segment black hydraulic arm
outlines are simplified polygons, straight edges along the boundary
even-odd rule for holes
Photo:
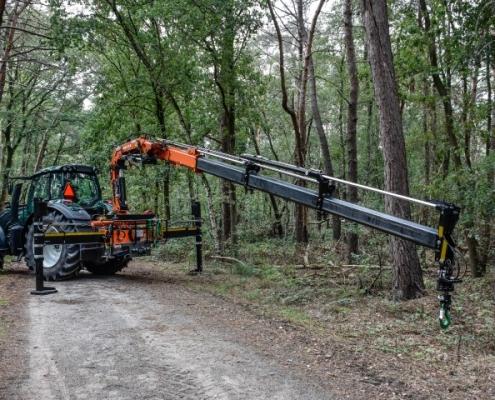
[[[205,158],[198,158],[198,169],[204,172],[250,188],[263,191],[274,195],[309,207],[340,216],[347,219],[411,241],[415,243],[432,249],[436,248],[438,239],[437,230],[403,219],[335,198],[330,197],[331,193],[321,193],[317,191],[281,180],[252,173],[246,174],[245,170],[224,162]]]
[[[461,210],[453,204],[419,200],[327,176],[316,170],[307,169],[280,162],[249,155],[238,157],[227,155],[223,153],[200,149],[203,154],[197,161],[197,170],[255,190],[259,190],[320,211],[329,213],[410,241],[422,246],[435,250],[435,261],[438,268],[437,288],[440,293],[440,309],[439,320],[442,328],[447,328],[450,324],[451,293],[454,289],[454,284],[459,282],[459,268],[455,268],[455,245],[452,235]],[[432,207],[440,212],[439,224],[436,229],[339,199],[333,197],[334,182],[354,185],[359,187]],[[258,174],[262,167],[284,175],[311,181],[318,186],[318,191],[279,179]]]

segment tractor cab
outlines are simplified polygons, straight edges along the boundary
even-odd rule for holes
[[[104,214],[109,211],[102,200],[101,191],[96,173],[96,169],[91,166],[73,164],[46,168],[36,173],[28,178],[30,182],[25,199],[25,207],[20,211],[19,218],[22,224],[33,213],[34,199],[38,198],[48,201],[63,202],[68,208],[72,204],[83,208],[91,215],[100,214]]]

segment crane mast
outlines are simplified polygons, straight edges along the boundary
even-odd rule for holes
[[[404,239],[435,251],[435,262],[438,268],[437,288],[440,293],[440,322],[442,327],[447,327],[450,323],[451,293],[454,289],[454,284],[460,282],[459,269],[455,265],[455,243],[453,239],[453,232],[461,210],[453,204],[445,202],[426,201],[362,185],[326,175],[318,170],[304,168],[285,163],[247,154],[236,156],[213,150],[179,143],[167,140],[140,137],[123,144],[115,149],[111,161],[111,180],[113,195],[112,202],[114,218],[121,221],[120,229],[125,231],[125,221],[130,215],[127,203],[124,171],[130,164],[154,164],[161,160],[175,166],[184,167],[196,173],[209,174],[242,186],[247,189],[265,192],[286,200],[294,202],[322,212],[332,214]],[[339,199],[333,196],[336,183],[347,185],[353,185],[363,189],[398,198],[402,200],[433,208],[440,213],[437,227],[430,227]],[[281,177],[295,178],[314,184],[314,189],[292,183],[281,178],[264,175],[265,171],[275,172]],[[143,237],[148,241],[155,240],[156,235],[147,231]],[[110,222],[100,221],[100,229]]]

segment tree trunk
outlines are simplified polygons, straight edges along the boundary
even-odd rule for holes
[[[19,16],[29,3],[29,1],[26,1],[26,4],[19,9],[20,2],[21,1],[17,0],[14,6],[11,17],[9,21],[10,26],[7,31],[6,36],[6,41],[3,47],[3,53],[0,62],[0,103],[2,102],[5,86],[7,75],[7,71],[11,52],[14,49],[15,35],[18,19]],[[4,6],[5,9],[5,3]]]
[[[154,207],[153,205],[154,213],[155,215],[159,215],[159,199],[160,187],[160,183],[157,179],[155,182],[154,193],[154,203],[153,201]]]
[[[431,182],[431,145],[430,132],[428,120],[428,104],[426,101],[423,105],[423,110],[422,114],[423,122],[424,150],[424,164],[425,186],[428,187]],[[423,86],[423,93],[424,99],[427,99],[429,94],[428,82],[426,80]]]
[[[448,157],[451,153],[455,171],[460,171],[463,167],[460,155],[461,151],[454,129],[454,114],[451,95],[451,82],[450,63],[446,59],[447,71],[444,78],[441,77],[434,31],[432,30],[430,18],[425,0],[419,0],[420,8],[424,23],[424,31],[429,41],[428,46],[428,52],[431,68],[431,74],[436,91],[441,98],[444,110],[446,135],[451,149],[445,158],[448,162]],[[477,241],[469,239],[472,235],[471,231],[473,227],[471,222],[465,226],[467,233],[471,268],[473,272],[482,271],[482,266],[479,265],[479,260],[477,248]],[[470,131],[467,125],[467,110],[466,112],[464,150],[466,165],[470,169]],[[452,24],[449,4],[445,3],[446,9],[449,20],[449,29]],[[457,190],[468,190],[463,187],[462,183],[456,182],[457,186]],[[446,178],[448,171],[448,163],[444,167],[444,175]],[[464,91],[467,92],[467,82],[464,78]],[[473,85],[473,90],[476,90],[476,85]],[[451,55],[447,52],[446,57]]]
[[[423,136],[424,143],[423,146],[424,162],[423,166],[424,170],[424,190],[423,195],[426,195],[431,183],[432,159],[432,136],[431,138],[432,127],[430,127],[429,116],[430,107],[428,98],[430,97],[430,90],[429,83],[426,79],[423,83],[423,107],[422,114]],[[424,206],[421,210],[421,222],[424,224],[428,224],[430,213],[430,209]],[[427,254],[426,249],[421,249],[421,255],[422,261],[426,263],[426,258]]]
[[[58,165],[61,154],[65,144],[67,133],[65,133],[67,132],[63,133],[56,151],[55,156],[52,163],[50,164],[54,165]],[[28,142],[28,140],[26,137],[26,142]]]
[[[167,131],[165,114],[165,110],[163,90],[154,81],[153,74],[149,71],[152,89],[154,94],[155,117],[162,138],[167,138]],[[163,174],[163,205],[164,219],[168,221],[171,219],[170,192],[170,168],[166,167]]]
[[[478,242],[475,237],[468,233],[466,236],[466,243],[468,248],[469,260],[470,271],[472,276],[478,278],[483,276],[485,272],[485,268],[480,263],[478,251]]]
[[[0,0],[0,26],[2,26],[3,22],[3,16],[5,11],[6,5],[6,0]]]
[[[352,10],[352,0],[345,0],[344,7],[344,40],[346,52],[347,67],[350,80],[350,86],[347,121],[347,130],[346,139],[348,160],[348,180],[356,183],[358,178],[357,161],[357,110],[359,91],[359,84],[353,35]],[[352,254],[358,253],[358,237],[357,233],[351,231],[346,233],[347,251],[347,259],[350,264],[352,261]],[[358,195],[357,188],[353,186],[347,186],[347,200],[354,203],[358,202]]]
[[[233,244],[236,242],[235,228],[236,210],[236,198],[234,185],[230,182],[226,181],[222,181],[221,185],[222,187],[222,238],[225,243],[231,238]],[[230,108],[223,110],[221,127],[222,135],[222,151],[228,154],[233,154],[235,147],[235,128],[234,115],[231,114]]]
[[[309,76],[311,92],[311,105],[314,123],[319,140],[321,153],[324,167],[324,172],[330,176],[334,176],[334,172],[330,152],[328,141],[325,132],[322,121],[318,103],[315,68],[314,67],[313,57],[311,55],[309,62]],[[341,235],[341,220],[339,216],[333,215],[332,218],[332,222],[333,240],[339,240]]]
[[[284,48],[282,34],[271,1],[269,0],[267,2],[272,20],[276,31],[279,53],[279,64],[280,80],[282,99],[282,107],[286,113],[290,116],[292,126],[294,131],[294,135],[296,142],[296,164],[300,163],[301,154],[300,153],[301,148],[300,139],[298,116],[291,105],[289,103],[289,99],[285,74]],[[296,224],[295,234],[297,242],[303,242],[307,240],[307,221],[305,212],[302,206],[295,204],[295,226]]]
[[[367,101],[366,112],[367,116],[366,131],[366,164],[367,166],[365,174],[365,184],[374,186],[371,182],[372,177],[372,173],[374,169],[374,159],[373,155],[374,151],[373,146],[374,142],[373,138],[374,138],[373,132],[374,128],[373,119],[373,101],[371,97],[369,101]],[[366,92],[369,93],[369,90],[366,89]]]
[[[347,176],[346,169],[347,169],[345,140],[344,129],[343,117],[344,111],[344,99],[342,95],[339,98],[338,125],[339,132],[340,152],[342,156],[341,169],[340,177],[345,180]],[[342,57],[339,67],[339,75],[340,79],[339,86],[339,92],[342,93],[344,92],[344,76],[343,78],[344,71],[344,63],[345,59]]]
[[[276,31],[279,51],[279,66],[282,97],[282,106],[285,112],[290,116],[295,138],[295,164],[304,168],[306,153],[306,105],[307,87],[309,71],[309,64],[312,53],[312,46],[317,20],[323,6],[324,0],[319,1],[311,22],[310,33],[306,32],[304,17],[304,4],[303,0],[297,0],[295,5],[297,9],[295,17],[296,21],[300,71],[296,79],[298,91],[297,92],[297,111],[289,105],[287,87],[285,75],[284,52],[283,40],[278,21],[273,8],[272,1],[268,0],[269,11]],[[298,243],[304,243],[308,240],[307,217],[307,208],[299,204],[295,204],[295,238]],[[305,182],[301,181],[299,184],[304,187]]]
[[[46,155],[46,151],[49,139],[49,134],[48,129],[44,131],[39,148],[35,164],[34,171],[35,172],[39,171],[42,168],[45,155]]]
[[[492,112],[494,111],[492,101],[491,62],[491,45],[487,49],[486,64],[486,76],[485,74],[487,93],[487,100],[486,129],[487,131],[485,147],[485,156],[490,157],[495,146],[493,133],[494,129]],[[485,270],[486,271],[488,263],[488,258],[493,245],[492,240],[493,213],[488,212],[483,216],[482,229],[482,241],[479,259],[480,263]],[[488,165],[487,178],[488,184],[495,188],[495,165]]]
[[[6,204],[8,193],[9,178],[13,163],[14,149],[8,144],[5,149],[5,162],[3,166],[2,177],[2,183],[0,195],[0,210],[3,210]]]
[[[297,20],[299,61],[300,65],[300,72],[296,78],[297,92],[297,104],[296,113],[297,129],[294,130],[295,136],[295,165],[305,167],[306,149],[306,107],[307,85],[307,67],[304,57],[304,48],[306,45],[307,37],[304,18],[303,5],[303,0],[297,0]],[[308,213],[306,207],[300,204],[295,204],[295,237],[297,243],[306,243],[308,240],[308,227],[307,229]],[[305,181],[299,180],[297,183],[301,186],[305,186]]]
[[[23,152],[24,156],[22,159],[20,175],[24,176],[28,174],[29,166],[32,152],[31,149],[32,135],[30,134],[26,136],[23,147]]]
[[[163,203],[164,211],[164,219],[168,221],[171,219],[170,197],[170,169],[167,167],[164,172],[163,181],[163,197],[164,205]]]
[[[205,175],[201,173],[202,182],[205,188],[207,200],[207,205],[208,215],[210,223],[212,236],[213,236],[214,248],[214,253],[218,255],[223,254],[223,243],[221,239],[220,229],[218,228],[216,214],[215,209],[213,205],[213,199],[211,187]]]
[[[426,5],[425,0],[420,0],[420,6],[424,21],[424,28],[425,32],[428,36],[429,42],[428,53],[432,70],[431,74],[433,81],[433,83],[441,99],[444,111],[445,119],[445,128],[448,141],[452,149],[452,156],[456,170],[460,170],[462,166],[460,155],[459,143],[455,134],[454,125],[453,109],[450,91],[450,80],[447,73],[446,82],[443,81],[440,75],[440,68],[438,62],[437,52],[434,35],[431,31],[431,25],[428,12]]]
[[[235,97],[236,91],[235,48],[235,32],[234,21],[230,20],[226,24],[221,38],[220,51],[220,58],[215,65],[214,70],[215,83],[218,89],[220,102],[220,119],[221,141],[222,151],[231,154],[235,151],[236,105],[236,101]],[[226,242],[230,239],[232,243],[237,243],[236,226],[237,213],[236,204],[236,190],[234,185],[230,182],[224,181],[222,184],[222,223],[223,241]]]
[[[165,139],[167,135],[167,131],[165,121],[165,111],[164,107],[163,94],[161,89],[152,81],[151,85],[154,93],[155,111],[155,116],[158,123],[159,128],[160,132]]]
[[[195,192],[194,183],[194,176],[192,171],[188,170],[186,173],[187,183],[190,202],[191,207],[197,199],[196,190]]]
[[[362,0],[363,18],[369,53],[369,59],[375,91],[375,96],[379,114],[379,120],[384,160],[385,190],[405,195],[409,194],[405,143],[399,105],[399,98],[396,84],[389,30],[386,0]],[[390,243],[393,273],[393,287],[394,297],[398,299],[409,299],[421,296],[424,291],[424,284],[418,255],[413,243],[392,236]],[[386,195],[385,200],[385,208],[387,213],[406,219],[410,218],[410,204]]]
[[[273,194],[268,194],[270,202],[274,215],[274,221],[272,225],[272,234],[282,238],[284,233],[283,228],[281,221],[282,215],[279,209],[277,201]],[[251,136],[253,140],[254,149],[257,155],[261,155],[261,153],[256,135],[256,131],[253,129],[251,129]]]

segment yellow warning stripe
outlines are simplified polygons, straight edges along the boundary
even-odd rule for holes
[[[173,232],[188,231],[192,231],[197,229],[194,227],[188,227],[186,228],[167,228],[162,231],[165,232]]]
[[[438,235],[441,239],[443,237],[444,231],[444,227],[440,225],[438,228]]]
[[[49,232],[44,234],[45,238],[51,238],[72,237],[93,236],[105,236],[105,233],[99,232],[64,232],[60,233],[56,232]]]
[[[448,245],[447,239],[446,241],[445,238],[442,242],[440,256],[440,262],[444,262],[445,261]]]

